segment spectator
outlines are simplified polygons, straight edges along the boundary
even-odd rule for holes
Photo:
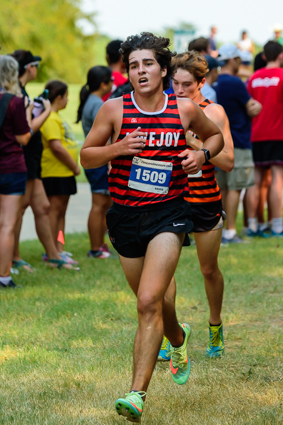
[[[203,55],[210,55],[211,51],[209,39],[204,37],[200,37],[198,38],[193,40],[189,43],[188,48],[189,51],[194,50],[198,51],[199,52]]]
[[[15,247],[13,257],[13,266],[23,268],[32,273],[32,266],[25,261],[21,259],[19,248],[19,239],[23,216],[26,209],[30,204],[34,215],[36,230],[40,241],[44,247],[47,255],[42,258],[48,261],[50,266],[59,267],[70,268],[67,263],[72,263],[72,260],[66,257],[62,258],[59,254],[53,241],[48,213],[50,206],[41,179],[41,165],[42,145],[40,128],[51,112],[51,106],[49,100],[41,99],[45,110],[37,117],[32,116],[31,125],[33,135],[28,145],[23,149],[27,170],[27,179],[26,192],[22,200],[22,209],[17,222],[15,233]],[[37,77],[37,69],[41,61],[41,57],[33,55],[30,51],[22,50],[16,50],[12,56],[19,62],[19,78],[22,94],[27,105],[30,101],[26,89],[26,85]]]
[[[237,75],[241,61],[241,53],[234,44],[224,44],[219,49],[220,60],[224,61],[224,65],[221,70],[215,87],[218,103],[223,106],[229,119],[231,132],[235,148],[234,153],[235,157],[234,168],[230,174],[220,169],[217,173],[217,178],[221,193],[225,210],[227,214],[227,228],[223,230],[223,236],[222,241],[225,243],[231,242],[233,243],[242,242],[242,239],[237,235],[235,226],[241,189],[246,189],[254,185],[254,166],[252,156],[250,137],[251,125],[250,117],[258,115],[261,110],[261,105],[250,96],[244,84]]]
[[[20,145],[27,145],[31,136],[31,131],[27,121],[25,109],[18,81],[18,64],[16,60],[10,56],[1,55],[0,58],[0,169],[0,289],[13,288],[17,286],[13,281],[10,275],[10,270],[12,262],[14,245],[15,240],[14,233],[17,219],[21,206],[21,201],[26,188],[27,173],[22,146]]]
[[[253,41],[248,37],[247,31],[243,30],[241,35],[241,39],[238,43],[237,47],[241,50],[241,56],[242,60],[241,67],[249,71],[250,71],[250,66],[252,62],[253,58],[254,50],[255,49]]]
[[[121,57],[121,53],[119,52],[122,40],[113,40],[107,45],[106,50],[106,58],[108,65],[112,72],[113,82],[112,88],[110,92],[103,96],[102,101],[106,101],[110,96],[118,87],[123,85],[127,83],[128,79],[124,75],[126,71],[125,65]]]
[[[104,242],[104,236],[106,229],[106,214],[112,203],[108,188],[108,164],[98,168],[85,170],[86,176],[90,184],[92,195],[92,205],[88,220],[88,229],[91,248],[87,254],[89,258],[107,258],[111,255],[107,245]],[[103,103],[102,97],[111,91],[112,85],[112,73],[109,68],[102,66],[95,66],[89,70],[87,77],[87,85],[83,86],[80,95],[80,104],[78,112],[77,123],[81,120],[85,137],[88,135],[99,109]]]
[[[255,56],[254,61],[254,72],[266,66],[267,62],[265,57],[263,51],[261,51]]]
[[[215,58],[219,57],[218,56],[218,52],[215,39],[215,35],[217,34],[217,28],[216,26],[212,26],[210,30],[209,42],[210,44],[210,55]]]
[[[282,200],[283,178],[283,124],[282,119],[283,97],[283,50],[282,45],[275,41],[268,41],[264,47],[264,55],[267,61],[266,67],[256,71],[249,81],[248,89],[251,95],[262,104],[262,111],[260,115],[252,119],[252,131],[251,136],[253,152],[253,156],[255,164],[255,186],[252,190],[252,195],[249,211],[249,227],[248,231],[251,236],[262,235],[257,224],[256,213],[258,208],[260,188],[264,173],[266,167],[271,167],[271,181],[269,197],[269,201],[272,219],[271,220],[272,224],[271,231],[273,236],[283,236],[282,217]]]
[[[205,79],[205,83],[201,90],[202,95],[207,99],[208,99],[216,103],[217,103],[217,98],[216,93],[212,86],[217,80],[218,76],[218,67],[219,65],[216,59],[209,55],[205,55],[205,58],[207,62],[209,72],[206,74]]]
[[[273,29],[274,33],[274,41],[276,41],[283,46],[282,28],[282,25],[280,24],[275,24],[275,25]]]
[[[63,246],[61,242],[57,241],[59,231],[65,232],[65,216],[70,196],[77,192],[75,176],[80,175],[80,168],[77,162],[79,149],[69,126],[60,116],[58,112],[66,107],[68,100],[68,86],[63,82],[56,80],[52,80],[47,83],[45,87],[49,92],[48,97],[51,103],[51,114],[41,128],[43,146],[43,150],[41,162],[42,170],[42,180],[50,205],[49,216],[53,240],[59,252],[63,252]]]

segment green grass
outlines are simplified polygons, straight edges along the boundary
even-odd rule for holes
[[[38,241],[22,242],[21,248],[24,258],[37,268],[32,276],[23,271],[14,280],[23,286],[20,290],[1,292],[0,368],[1,372],[0,399],[0,424],[43,425],[109,425],[126,423],[115,413],[114,401],[130,389],[133,341],[137,325],[136,302],[125,280],[118,259],[96,260],[86,258],[89,242],[86,234],[66,235],[66,249],[71,250],[80,262],[81,271],[77,273],[65,270],[49,270],[40,260],[41,246]],[[157,364],[148,392],[142,423],[148,425],[278,425],[283,423],[282,395],[283,391],[283,317],[282,294],[283,264],[283,239],[253,240],[248,244],[231,245],[220,249],[220,265],[226,283],[223,312],[226,353],[222,359],[214,360],[206,359],[208,308],[194,246],[183,249],[176,274],[177,286],[177,308],[179,320],[190,323],[192,330],[189,349],[192,366],[191,375],[186,385],[180,387],[172,382],[168,364]]]

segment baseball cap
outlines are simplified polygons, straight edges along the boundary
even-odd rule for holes
[[[210,55],[206,55],[204,56],[207,62],[209,71],[209,73],[212,69],[220,67],[219,66],[219,64],[217,60],[211,56]]]
[[[281,24],[277,23],[273,26],[273,31],[280,32],[278,31],[282,31],[283,28]]]
[[[32,64],[37,64],[43,59],[39,56],[34,56],[30,51],[19,49],[21,50],[16,50],[12,55],[18,62],[20,71],[26,69],[27,65]]]
[[[242,57],[242,53],[234,44],[226,43],[228,44],[223,44],[218,50],[219,56],[218,54],[218,59],[222,61],[236,58],[237,57],[243,58]]]

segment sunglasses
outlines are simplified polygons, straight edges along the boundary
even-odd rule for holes
[[[39,68],[39,64],[41,64],[37,61],[33,62],[32,62],[24,66],[24,69],[28,69],[26,68],[30,65],[32,67],[36,67],[38,69]]]

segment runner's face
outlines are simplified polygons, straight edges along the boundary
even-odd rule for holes
[[[166,68],[161,70],[160,66],[155,58],[152,50],[136,50],[131,53],[129,57],[129,78],[135,90],[143,93],[147,93],[159,88],[161,85],[163,88],[163,77],[166,76],[167,72]]]
[[[203,78],[202,82],[199,83],[195,78],[190,72],[180,68],[179,67],[173,77],[173,86],[174,92],[177,97],[189,98],[195,100],[200,93],[200,89],[204,86],[205,79]]]

